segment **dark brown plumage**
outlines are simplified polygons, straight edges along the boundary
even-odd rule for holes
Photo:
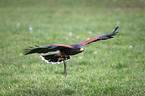
[[[53,54],[45,55],[40,56],[42,57],[42,60],[44,60],[48,63],[60,63],[62,62],[70,59],[70,55],[74,55],[80,53],[84,51],[83,46],[87,44],[89,44],[96,41],[109,39],[112,38],[113,38],[113,37],[117,32],[119,28],[120,27],[116,27],[114,31],[112,33],[104,35],[97,37],[92,38],[83,42],[76,44],[66,45],[60,44],[56,44],[40,47],[38,47],[30,49],[26,49],[25,55],[33,54],[36,53],[40,54],[41,53],[45,53],[57,51]]]

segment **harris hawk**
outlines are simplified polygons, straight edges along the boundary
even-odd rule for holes
[[[116,27],[114,31],[111,33],[104,35],[92,38],[77,44],[66,45],[60,44],[54,44],[41,47],[32,48],[30,49],[26,49],[24,55],[28,55],[36,53],[41,54],[45,54],[49,52],[55,52],[52,54],[50,54],[39,56],[43,58],[41,59],[45,61],[45,62],[54,64],[57,63],[62,63],[64,60],[65,68],[66,68],[66,61],[70,59],[70,55],[74,55],[80,53],[84,51],[83,46],[91,43],[94,42],[101,40],[105,40],[113,38],[114,34],[115,36],[117,32],[119,28],[120,27]],[[66,71],[66,69],[64,70]]]

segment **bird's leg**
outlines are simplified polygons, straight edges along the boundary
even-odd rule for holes
[[[67,77],[67,67],[66,69],[67,65],[66,60],[67,55],[66,57],[67,54],[65,52],[61,51],[61,57],[62,57],[64,61],[63,60],[64,64],[64,77]]]
[[[64,61],[64,77],[67,77],[67,70],[66,66],[67,64],[65,60]]]

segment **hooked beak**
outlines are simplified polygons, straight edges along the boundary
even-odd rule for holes
[[[84,51],[84,49],[82,48],[80,48],[80,51]]]

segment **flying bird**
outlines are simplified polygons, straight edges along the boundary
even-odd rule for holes
[[[30,49],[26,49],[24,55],[27,55],[36,53],[41,54],[45,54],[51,52],[55,52],[52,54],[42,55],[41,58],[42,56],[42,60],[46,61],[45,62],[54,64],[57,63],[61,63],[66,61],[70,59],[70,55],[74,55],[80,53],[84,51],[83,46],[91,43],[94,42],[101,40],[105,40],[113,38],[114,34],[115,36],[117,32],[119,28],[120,27],[116,27],[114,31],[112,33],[96,37],[92,38],[77,44],[66,45],[60,44],[54,44],[41,47],[32,48]]]

